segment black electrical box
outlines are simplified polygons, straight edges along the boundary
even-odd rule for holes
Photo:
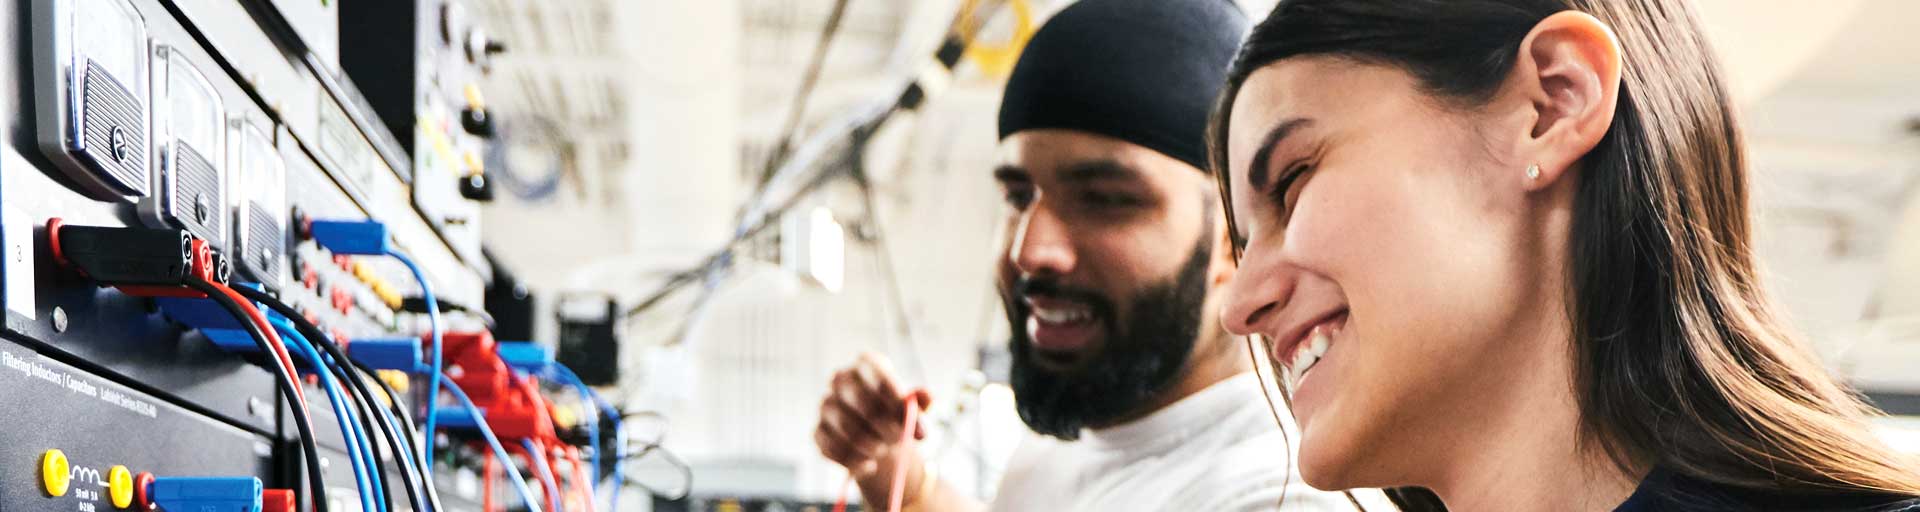
[[[598,386],[615,384],[619,376],[618,303],[610,298],[589,300],[591,306],[579,304],[561,304],[558,309],[559,339],[557,358],[559,362],[574,370],[585,384]]]
[[[494,318],[493,330],[496,339],[520,341],[535,339],[536,299],[520,279],[489,251],[485,253],[492,270],[493,279],[487,286],[484,299],[486,312]]]

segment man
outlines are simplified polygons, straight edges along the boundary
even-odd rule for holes
[[[1244,348],[1218,328],[1215,293],[1234,273],[1217,192],[1205,169],[1204,128],[1209,109],[1248,21],[1230,0],[1083,0],[1053,16],[1024,49],[1006,88],[999,116],[1001,164],[994,172],[1010,208],[998,283],[1013,334],[1011,382],[1020,416],[1037,435],[1015,450],[992,506],[996,510],[1272,510],[1285,494],[1289,507],[1346,503],[1344,497],[1287,484],[1291,471],[1286,441],[1263,399]],[[892,490],[894,468],[905,459],[904,509],[929,511],[977,510],[981,505],[936,479],[912,442],[900,443],[906,400],[886,361],[870,353],[833,378],[814,437],[824,455],[849,469],[871,509],[883,510]]]

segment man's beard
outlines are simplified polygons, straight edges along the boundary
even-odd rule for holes
[[[1123,330],[1112,301],[1096,292],[1065,287],[1052,278],[1020,279],[1002,296],[1012,329],[1010,382],[1020,417],[1035,432],[1065,440],[1076,440],[1084,426],[1105,425],[1137,413],[1167,389],[1181,373],[1193,351],[1202,318],[1212,246],[1204,235],[1183,267],[1168,281],[1151,286],[1133,297]],[[1082,302],[1105,324],[1106,341],[1069,370],[1055,370],[1039,366],[1032,340],[1025,327],[1031,308],[1022,298],[1029,293]]]

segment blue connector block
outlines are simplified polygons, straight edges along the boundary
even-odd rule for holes
[[[151,500],[160,510],[171,511],[216,512],[260,512],[262,505],[263,483],[256,477],[160,477],[153,480],[149,493]]]
[[[157,297],[155,302],[163,314],[174,321],[200,331],[214,344],[224,350],[237,353],[257,353],[260,347],[243,328],[235,316],[209,299],[199,298]],[[234,283],[234,286],[245,286],[261,290],[261,285],[257,283]],[[279,317],[276,313],[267,310],[268,317]]]
[[[421,340],[416,337],[394,337],[392,338],[374,338],[353,340],[348,346],[348,357],[375,369],[384,370],[397,370],[415,374],[428,373],[423,370]]]
[[[479,428],[474,414],[464,407],[442,406],[435,412],[437,428],[471,430]],[[484,417],[486,413],[485,407],[478,410],[480,416]]]
[[[544,373],[550,365],[555,364],[555,354],[551,349],[529,342],[499,342],[496,346],[496,352],[503,361],[513,368],[538,375]]]
[[[343,221],[313,220],[311,224],[310,232],[317,243],[335,254],[364,255],[386,255],[390,249],[387,229],[383,223],[372,221]]]
[[[181,324],[201,330],[218,330],[241,331],[242,327],[235,316],[209,299],[202,298],[156,297],[155,301],[164,315]],[[244,330],[240,335],[245,336]]]
[[[217,346],[229,352],[248,353],[258,352],[258,345],[242,328],[234,316],[208,299],[197,299],[170,297],[157,297],[155,301],[162,313],[172,320],[200,331]]]

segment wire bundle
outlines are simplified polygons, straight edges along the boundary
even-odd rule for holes
[[[348,458],[363,512],[390,512],[394,509],[386,500],[390,483],[374,434],[383,439],[399,469],[400,482],[413,510],[437,512],[442,509],[437,489],[432,482],[432,433],[436,425],[439,391],[444,391],[465,407],[495,457],[504,465],[510,481],[530,511],[543,512],[543,507],[501,442],[470,398],[444,372],[443,335],[439,304],[423,271],[406,255],[391,250],[386,253],[407,266],[421,286],[430,325],[431,357],[425,370],[431,372],[424,411],[425,431],[416,430],[403,397],[375,375],[374,370],[348,358],[335,340],[294,307],[270,293],[247,286],[232,287],[206,279],[191,279],[187,286],[202,293],[233,315],[269,358],[283,396],[292,404],[307,473],[311,508],[316,512],[328,512],[326,486],[321,475],[312,422],[292,354],[298,353],[318,379],[348,447]],[[526,456],[550,494],[547,501],[554,510],[562,506],[557,476],[545,461],[546,448],[532,440],[525,440]],[[620,419],[614,409],[562,365],[550,365],[558,379],[572,385],[619,429]],[[593,479],[587,481],[587,496],[593,497],[592,483],[599,480],[598,464],[602,455],[597,447],[590,454],[594,462]],[[598,421],[588,422],[591,437],[599,444]],[[617,489],[609,500],[610,509],[618,509]],[[623,478],[617,463],[611,476]],[[261,312],[256,303],[273,312],[272,316]],[[624,453],[624,435],[619,435],[621,448]]]
[[[397,453],[394,459],[399,466],[402,483],[415,510],[426,511],[440,511],[438,492],[418,466],[418,460],[411,456],[416,451],[411,447],[420,434],[412,423],[399,394],[376,377],[373,370],[349,359],[334,340],[292,306],[265,292],[246,287],[239,287],[234,290],[249,300],[263,304],[286,319],[301,339],[323,352],[325,357],[317,358],[338,380],[347,383],[345,389],[350,392],[363,429],[368,421]],[[372,453],[372,441],[362,436],[367,453]],[[370,458],[372,468],[381,468],[378,457]],[[373,382],[382,392],[378,396],[366,383]],[[375,469],[382,475],[378,481],[384,481],[384,469]],[[380,407],[382,395],[388,405]],[[349,416],[341,416],[344,424]]]
[[[268,322],[255,306],[243,299],[239,293],[223,284],[192,276],[184,283],[188,288],[201,292],[236,318],[244,330],[274,362],[271,366],[278,381],[280,392],[287,401],[294,405],[292,417],[299,435],[309,490],[315,498],[309,500],[311,511],[326,512],[330,510],[324,499],[326,487],[319,462],[318,450],[313,440],[314,431],[303,393],[286,347],[270,328],[263,328]]]

